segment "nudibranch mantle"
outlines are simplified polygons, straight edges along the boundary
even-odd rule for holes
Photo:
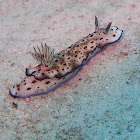
[[[36,60],[40,62],[41,63],[37,66],[33,68],[27,68],[26,71],[26,76],[23,81],[22,80],[20,84],[17,84],[10,88],[9,93],[14,97],[24,98],[28,97],[42,94],[46,94],[54,90],[58,87],[66,82],[78,73],[78,72],[82,67],[84,65],[94,56],[99,52],[105,48],[105,46],[114,43],[120,39],[122,35],[123,31],[114,26],[111,26],[111,22],[108,24],[106,28],[99,28],[98,24],[98,20],[96,16],[95,17],[95,31],[64,50],[63,49],[60,53],[54,54],[54,50],[53,50],[45,44],[45,45],[41,44],[41,48],[40,49],[37,45],[37,49],[34,48],[34,53],[30,53]]]

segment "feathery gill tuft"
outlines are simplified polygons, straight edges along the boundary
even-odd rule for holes
[[[54,49],[52,49],[48,46],[45,44],[44,47],[42,43],[41,46],[41,47],[40,49],[37,45],[37,50],[33,45],[34,51],[35,52],[30,54],[37,60],[37,61],[46,66],[49,66],[53,64],[54,60]]]

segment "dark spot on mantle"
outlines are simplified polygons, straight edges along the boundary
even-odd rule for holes
[[[36,80],[33,80],[32,83],[36,83]]]
[[[44,84],[49,84],[51,82],[49,81],[48,81]]]

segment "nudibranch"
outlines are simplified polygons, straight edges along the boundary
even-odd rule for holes
[[[58,53],[54,54],[54,50],[52,50],[49,46],[41,44],[41,47],[34,48],[34,53],[30,53],[39,63],[39,65],[33,68],[27,68],[26,71],[26,77],[22,80],[20,84],[17,84],[10,88],[9,92],[11,96],[20,98],[24,98],[28,97],[42,94],[46,94],[55,89],[69,80],[78,73],[79,70],[94,56],[99,52],[101,51],[109,44],[115,43],[117,41],[121,38],[123,31],[114,26],[111,26],[111,22],[108,24],[106,28],[99,28],[98,24],[98,20],[96,16],[95,17],[95,32],[94,32],[83,38],[74,44]]]

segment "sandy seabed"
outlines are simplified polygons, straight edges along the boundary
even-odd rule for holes
[[[32,0],[24,0],[18,1],[14,0],[4,1],[0,0],[0,5],[0,139],[3,140],[76,140],[140,140],[140,28],[140,9],[138,6],[139,2],[136,0],[111,0],[55,0],[40,0],[36,1]],[[36,66],[37,64],[29,53],[32,49],[33,46],[39,45],[42,43],[46,43],[58,52],[64,49],[90,33],[94,32],[94,18],[95,14],[98,18],[101,26],[105,27],[108,23],[112,21],[112,25],[116,26],[125,31],[121,40],[115,44],[110,45],[107,49],[96,55],[74,78],[54,91],[47,95],[43,95],[24,99],[14,99],[9,94],[9,88],[16,83],[19,83],[25,76],[25,68]]]

